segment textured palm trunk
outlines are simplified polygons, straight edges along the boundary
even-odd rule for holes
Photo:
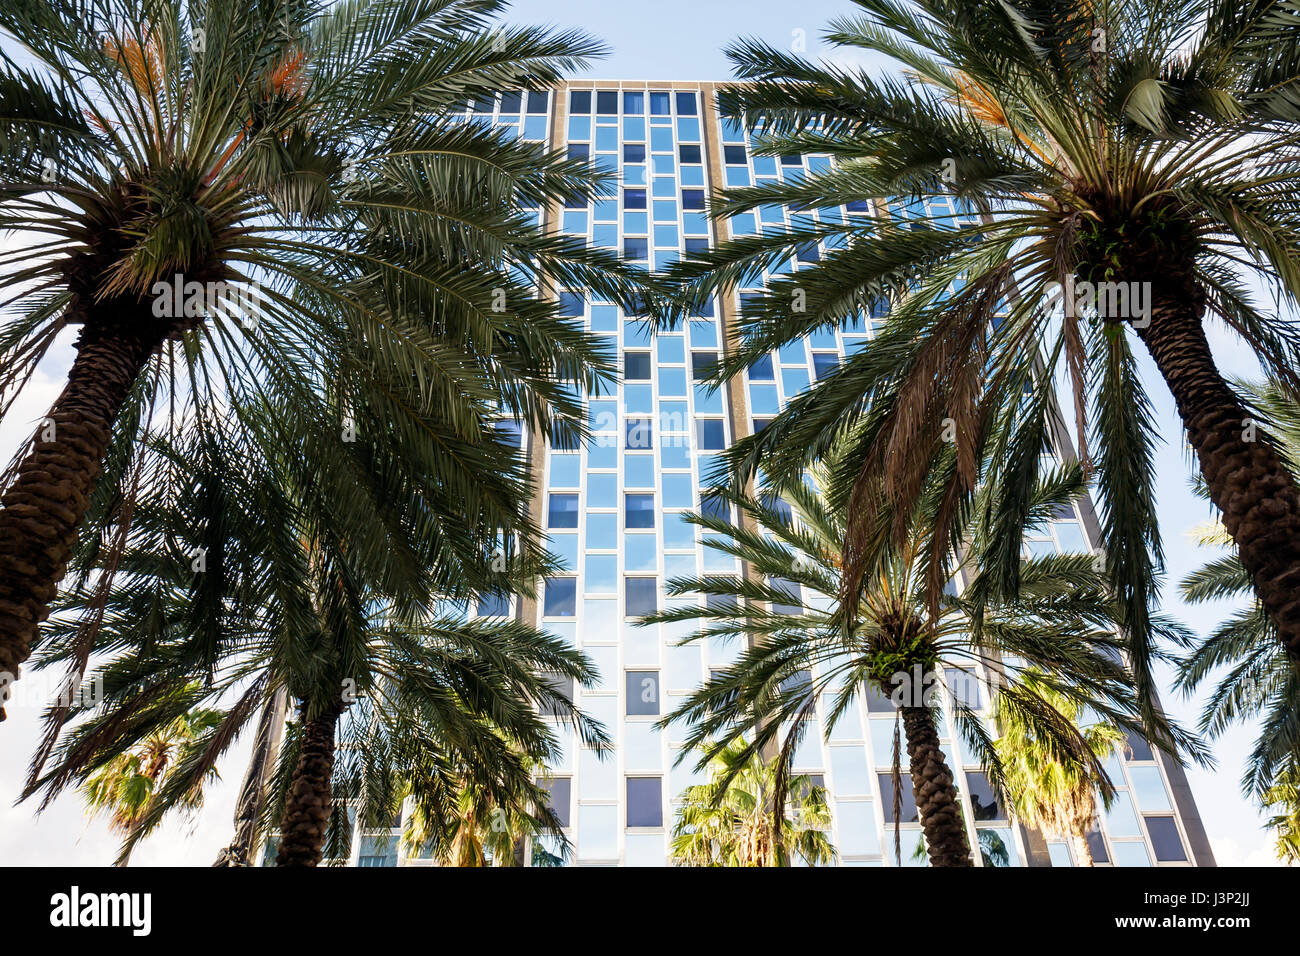
[[[1085,833],[1076,832],[1071,835],[1070,840],[1074,853],[1076,865],[1083,867],[1094,867],[1094,861]]]
[[[1159,283],[1154,291],[1152,313],[1148,327],[1136,330],[1154,360],[1173,395],[1212,498],[1238,548],[1241,561],[1253,578],[1256,592],[1292,660],[1300,663],[1300,488],[1271,445],[1256,430],[1249,414],[1218,372],[1202,326],[1204,296],[1189,280],[1180,284]]]
[[[331,781],[335,760],[335,730],[343,708],[340,702],[327,708],[311,719],[304,718],[301,748],[284,808],[281,824],[281,837],[276,862],[276,866],[315,866],[320,863],[331,810]]]
[[[953,777],[939,744],[939,738],[932,712],[927,707],[902,707],[901,714],[915,799],[926,842],[931,865],[935,867],[967,867],[973,864]]]
[[[147,317],[136,326],[118,316],[116,321],[87,323],[76,344],[77,355],[65,386],[0,501],[0,673],[15,681],[31,651],[39,624],[44,621],[77,541],[77,532],[102,466],[114,425],[132,387],[151,355],[162,344],[167,332]]]
[[[235,812],[235,832],[231,843],[221,850],[213,867],[247,867],[252,865],[252,855],[265,802],[267,784],[279,745],[287,698],[284,687],[280,687],[266,704],[260,716],[253,744],[253,750],[241,788]]]

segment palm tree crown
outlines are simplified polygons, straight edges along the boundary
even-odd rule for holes
[[[806,775],[781,773],[776,759],[765,762],[749,750],[743,738],[738,738],[715,754],[709,765],[710,782],[689,787],[683,792],[672,834],[671,853],[676,864],[694,866],[791,866],[796,859],[809,866],[832,863],[837,855],[827,833],[831,822],[826,790]],[[789,818],[777,821],[778,806],[789,813]],[[786,788],[781,800],[774,798],[777,785]]]
[[[864,580],[852,611],[841,601],[845,513],[830,506],[821,487],[803,482],[755,497],[727,495],[743,512],[740,524],[719,515],[697,515],[689,519],[711,533],[708,546],[746,562],[745,576],[710,575],[669,581],[670,595],[705,595],[703,607],[694,600],[658,613],[646,621],[703,623],[702,632],[686,639],[743,640],[748,646],[733,665],[718,672],[662,723],[688,722],[687,744],[703,750],[702,760],[737,741],[753,721],[762,723],[736,758],[742,762],[775,746],[785,768],[814,711],[821,708],[828,733],[861,694],[894,706],[906,739],[913,788],[932,862],[936,865],[970,865],[970,853],[952,774],[939,743],[933,683],[964,674],[977,680],[980,667],[993,679],[999,707],[1084,766],[1106,788],[1106,777],[1088,741],[1038,691],[1041,686],[1086,705],[1120,726],[1141,727],[1128,673],[1118,662],[1121,643],[1107,628],[1114,616],[1102,579],[1088,556],[1063,555],[1025,560],[1018,594],[1004,595],[990,578],[976,573],[963,594],[931,592],[923,551],[933,543],[926,532],[915,534],[878,564]],[[957,696],[953,710],[961,733],[1000,789],[1004,783],[1002,764],[985,721],[970,700]],[[1043,521],[1084,487],[1078,469],[1064,469],[1034,495],[1034,521]],[[1145,729],[1170,746],[1196,744],[1163,724]],[[1031,689],[1020,677],[1026,665],[1042,671]],[[958,572],[976,567],[974,560],[957,564]]]

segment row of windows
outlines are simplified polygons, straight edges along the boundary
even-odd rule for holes
[[[697,94],[692,91],[678,91],[674,94],[668,91],[623,91],[622,96],[622,113],[628,115],[644,115],[648,104],[650,116],[670,116],[675,101],[677,116],[698,116]],[[619,92],[610,90],[574,90],[570,92],[569,109],[570,114],[590,115],[594,103],[596,114],[600,116],[614,116],[619,114]]]

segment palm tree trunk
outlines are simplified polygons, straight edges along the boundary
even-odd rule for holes
[[[264,707],[259,719],[251,755],[239,795],[235,811],[235,832],[231,843],[222,849],[212,866],[216,867],[246,867],[252,865],[252,855],[265,802],[266,786],[279,744],[281,727],[284,721],[287,697],[285,689],[281,685]]]
[[[1181,288],[1157,288],[1148,327],[1135,330],[1151,354],[1174,398],[1211,496],[1239,550],[1240,559],[1253,578],[1256,592],[1292,660],[1300,663],[1300,489],[1273,447],[1254,431],[1249,414],[1217,370],[1202,325],[1204,296],[1189,281]]]
[[[1073,849],[1076,865],[1084,867],[1091,867],[1095,865],[1088,842],[1086,834],[1081,832],[1071,834],[1070,842]]]
[[[901,714],[915,799],[924,833],[931,865],[935,867],[974,866],[951,772],[947,766],[931,710],[926,707],[902,707]]]
[[[307,709],[305,703],[302,709],[304,720],[301,749],[284,808],[281,826],[281,839],[276,862],[276,866],[317,866],[321,860],[331,809],[331,781],[335,758],[335,729],[344,706],[339,702],[329,706],[311,719],[306,718]]]
[[[39,625],[46,617],[77,541],[77,532],[100,472],[116,420],[138,375],[165,337],[165,330],[154,321],[141,321],[138,328],[118,317],[117,322],[86,324],[76,344],[77,353],[65,387],[0,501],[0,673],[16,681],[31,650]]]

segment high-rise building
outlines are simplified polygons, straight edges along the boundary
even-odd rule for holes
[[[525,438],[542,487],[535,511],[554,551],[571,570],[546,581],[537,599],[477,609],[486,614],[515,613],[582,647],[603,675],[599,687],[578,692],[581,709],[606,725],[617,744],[603,761],[560,728],[565,755],[552,769],[551,794],[574,848],[568,861],[580,865],[665,865],[677,793],[701,780],[692,760],[676,763],[683,734],[653,726],[711,673],[733,661],[741,648],[709,641],[677,646],[686,631],[666,626],[636,627],[635,618],[665,607],[665,580],[699,573],[740,574],[735,561],[705,545],[699,529],[683,520],[688,512],[710,507],[705,481],[715,455],[736,438],[760,428],[790,400],[859,349],[870,348],[874,315],[781,350],[721,390],[699,384],[717,358],[746,291],[720,299],[677,331],[649,336],[642,322],[579,289],[560,289],[565,309],[618,352],[621,381],[610,393],[588,398],[593,442],[586,448],[561,448]],[[573,81],[551,92],[513,93],[469,103],[467,120],[493,124],[618,174],[617,196],[535,212],[551,228],[656,270],[717,240],[722,227],[738,235],[790,224],[791,209],[767,207],[718,227],[705,216],[706,203],[722,189],[819,172],[830,164],[828,156],[755,157],[743,130],[719,119],[715,84]],[[825,735],[819,714],[794,757],[794,768],[828,787],[833,839],[842,865],[873,866],[893,864],[893,709],[887,700],[861,700]],[[1213,857],[1184,773],[1176,763],[1137,738],[1107,763],[1118,794],[1088,841],[1098,865],[1214,865]],[[942,742],[961,797],[970,843],[981,865],[1070,866],[1072,853],[1065,843],[1050,843],[1010,818],[956,731],[945,703]],[[1026,542],[1026,553],[1092,550],[1099,530],[1088,501],[1054,522],[1050,535]],[[407,862],[394,829],[356,835],[352,862],[378,866]],[[907,786],[901,817],[903,865],[924,865],[920,828]],[[851,205],[797,213],[844,221],[868,210]],[[796,270],[825,251],[811,246],[776,270]],[[988,710],[988,690],[977,683],[958,691]],[[930,207],[925,215],[958,215],[958,209]],[[1067,438],[1060,436],[1059,455],[1072,456]]]

